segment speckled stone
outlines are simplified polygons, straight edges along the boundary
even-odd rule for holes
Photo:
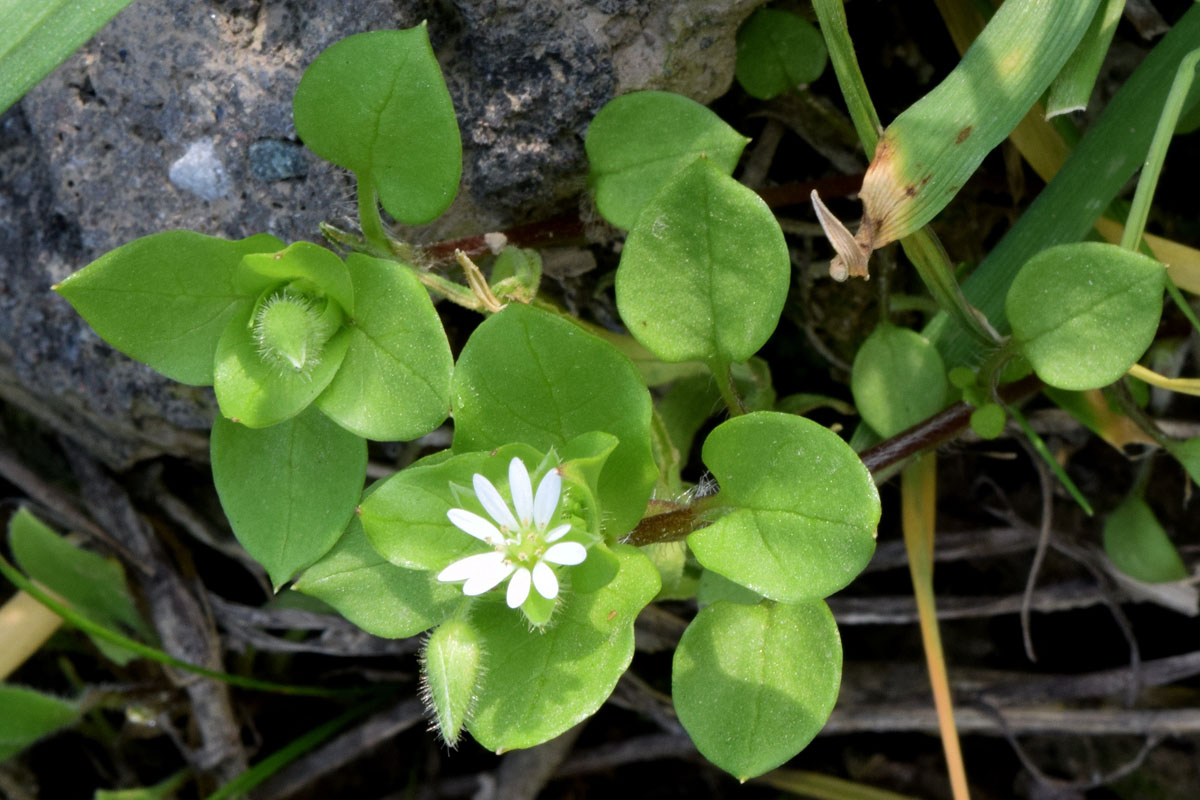
[[[110,249],[161,229],[184,228],[233,239],[264,231],[288,241],[319,240],[317,223],[354,215],[353,182],[345,172],[308,153],[288,154],[296,139],[289,102],[305,66],[326,46],[354,32],[412,26],[426,19],[461,122],[465,168],[458,198],[443,219],[407,235],[426,240],[493,230],[567,208],[584,186],[583,136],[595,111],[616,94],[643,88],[674,89],[706,103],[725,92],[732,78],[735,28],[760,0],[346,0],[141,0],[122,13],[0,119],[0,398],[27,408],[55,429],[70,434],[114,467],[163,452],[203,458],[214,406],[211,389],[177,386],[109,349],[49,287]]]

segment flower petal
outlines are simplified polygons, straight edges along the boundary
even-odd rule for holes
[[[490,516],[501,526],[515,532],[518,528],[517,522],[500,494],[493,484],[483,475],[476,473],[473,477],[473,486],[477,497]]]
[[[447,517],[456,527],[474,537],[494,546],[503,545],[505,540],[500,531],[488,520],[467,510],[458,508],[452,508],[447,511]]]
[[[586,549],[582,544],[575,542],[561,542],[552,546],[544,553],[543,560],[555,564],[569,566],[582,563],[586,557]]]
[[[489,591],[508,577],[516,567],[512,562],[505,559],[502,553],[492,553],[483,555],[496,556],[496,560],[482,565],[466,582],[463,586],[464,595],[474,596]]]
[[[504,559],[504,554],[496,552],[488,552],[469,556],[454,562],[444,569],[437,575],[437,579],[442,582],[453,582],[470,579],[480,572],[491,569],[493,564],[501,564]]]
[[[557,508],[561,494],[561,478],[556,467],[546,474],[540,481],[533,504],[533,518],[537,526],[541,528],[546,526]]]
[[[558,596],[559,584],[553,569],[544,562],[540,561],[534,567],[532,573],[532,581],[538,593],[543,597],[549,600],[554,600]]]
[[[515,512],[522,525],[528,526],[532,518],[533,504],[533,494],[530,477],[527,468],[519,458],[515,457],[510,461],[509,470],[509,486]]]
[[[521,566],[513,575],[508,586],[506,598],[507,605],[511,608],[518,608],[525,602],[529,595],[531,580],[530,570]]]
[[[552,529],[545,534],[544,539],[545,542],[550,543],[554,542],[563,537],[570,530],[571,526],[570,524],[562,524]]]

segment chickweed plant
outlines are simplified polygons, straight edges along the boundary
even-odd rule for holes
[[[257,235],[234,242],[186,231],[156,233],[109,252],[53,288],[111,345],[183,384],[214,387],[220,410],[210,438],[213,481],[236,538],[275,584],[319,598],[368,632],[384,637],[427,635],[421,660],[426,701],[436,729],[450,746],[466,734],[493,752],[532,747],[560,735],[599,710],[631,663],[637,615],[658,597],[699,605],[674,651],[671,691],[677,717],[705,758],[742,780],[787,763],[820,731],[834,708],[841,677],[841,642],[825,598],[847,586],[872,558],[881,510],[873,471],[903,463],[932,439],[869,469],[857,452],[965,401],[978,435],[997,436],[1025,398],[1044,387],[1072,413],[1086,413],[1085,393],[1118,388],[1130,373],[1176,390],[1196,391],[1194,382],[1166,379],[1137,364],[1155,339],[1166,290],[1187,308],[1166,267],[1145,250],[1141,232],[1170,134],[1196,97],[1188,91],[1200,53],[1200,8],[1191,8],[1157,47],[1017,225],[962,284],[928,224],[1048,90],[1065,104],[1091,83],[1111,30],[1093,22],[1114,4],[1095,0],[1006,0],[951,74],[885,128],[880,125],[857,67],[839,0],[814,0],[821,31],[797,16],[768,8],[755,13],[739,35],[737,76],[751,96],[767,98],[817,78],[830,57],[871,164],[862,187],[862,219],[852,233],[813,193],[816,215],[833,248],[832,279],[871,279],[875,250],[900,241],[940,310],[922,332],[893,324],[886,312],[853,361],[851,388],[862,423],[852,441],[774,401],[767,364],[755,357],[777,328],[793,276],[788,248],[776,217],[760,196],[730,176],[749,140],[705,107],[676,94],[648,90],[614,98],[596,114],[586,137],[590,190],[602,217],[626,233],[613,288],[624,332],[603,331],[541,295],[539,253],[500,247],[490,277],[462,253],[463,284],[424,269],[420,246],[397,240],[380,213],[406,226],[426,224],[447,210],[459,186],[462,151],[454,109],[424,27],[359,34],[332,45],[308,68],[294,96],[295,130],[313,152],[355,174],[360,233],[327,228],[330,247]],[[1142,581],[1179,579],[1182,562],[1146,502],[1133,494],[1104,538],[1114,561]],[[454,424],[451,446],[366,486],[367,441],[411,441],[449,420]],[[658,386],[698,375],[720,400],[722,418],[701,441]],[[1130,175],[1145,164],[1119,245],[1084,239]],[[481,319],[455,361],[433,296],[475,310]],[[1120,406],[1200,478],[1200,441],[1170,441],[1134,403]],[[129,609],[116,607],[71,621],[102,631],[120,621],[136,635]],[[692,492],[686,465],[696,444],[710,488]],[[22,541],[53,536],[23,515],[13,530]],[[44,709],[47,730],[72,717],[56,707]],[[133,640],[110,633],[106,645],[122,657]],[[1117,166],[1097,175],[1098,153]]]

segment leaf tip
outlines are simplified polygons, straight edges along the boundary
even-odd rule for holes
[[[837,281],[841,282],[852,276],[869,280],[868,258],[873,249],[873,227],[865,216],[856,237],[827,207],[820,198],[816,190],[812,190],[810,196],[818,221],[836,253],[830,264],[830,277]]]

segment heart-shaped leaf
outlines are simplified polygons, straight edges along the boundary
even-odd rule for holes
[[[746,361],[764,344],[779,322],[790,279],[790,261],[783,234],[770,210],[759,196],[724,173],[707,158],[699,158],[672,179],[648,202],[627,237],[616,278],[616,299],[622,317],[634,337],[657,357],[670,362],[720,359],[727,363]]]
[[[525,442],[541,452],[564,447],[575,437],[598,430],[617,436],[619,443],[600,471],[598,500],[604,516],[605,533],[611,538],[622,536],[635,526],[644,513],[657,473],[650,450],[650,395],[630,362],[615,348],[572,323],[542,310],[519,304],[511,304],[478,326],[463,349],[453,375],[454,449],[458,452],[489,450],[511,442]]]
[[[55,287],[107,343],[174,380],[191,385],[213,384],[214,356],[222,334],[233,319],[252,305],[257,295],[235,288],[234,273],[244,255],[283,249],[281,240],[264,234],[237,241],[229,241],[188,231],[169,231],[141,238],[105,254]]]
[[[383,206],[396,221],[411,225],[424,224],[441,214],[454,198],[461,173],[461,141],[451,98],[429,40],[425,23],[408,30],[366,32],[344,38],[321,53],[305,73],[295,93],[293,105],[295,127],[303,142],[321,157],[351,170],[376,191]]]
[[[827,49],[821,33],[808,21],[796,14],[778,9],[760,8],[745,21],[738,31],[735,77],[744,90],[754,98],[768,100],[784,92],[817,79],[824,70],[828,59]]]
[[[347,325],[349,345],[335,377],[316,401],[318,407],[342,426],[364,438],[387,441],[414,439],[432,430],[445,420],[450,408],[450,383],[453,361],[445,331],[425,289],[407,267],[396,263],[352,253],[345,262],[353,280],[356,303],[353,319]]]
[[[667,181],[702,155],[727,175],[731,173],[748,141],[706,107],[681,95],[658,91],[642,91],[621,96],[607,103],[591,122],[585,144],[590,166],[589,180],[595,191],[597,208],[610,223],[624,229],[632,228],[641,210]]]
[[[481,603],[471,617],[481,635],[486,659],[477,701],[468,729],[481,745],[496,752],[535,746],[564,732],[592,714],[604,703],[633,658],[633,619],[661,588],[656,568],[635,548],[620,544],[613,549],[620,561],[619,573],[610,583],[594,593],[570,597],[544,632],[530,632],[527,622],[501,601]]]
[[[301,569],[313,564],[330,550],[341,536],[363,491],[367,457],[365,441],[341,428],[314,408],[275,426],[256,430],[219,418],[215,421],[211,438],[212,475],[222,506],[240,543],[267,571],[277,589]]]
[[[845,586],[864,568],[875,550],[875,530],[880,517],[879,497],[869,472],[849,446],[833,432],[807,419],[771,412],[757,412],[729,420],[716,428],[704,443],[702,458],[721,486],[716,501],[720,515],[710,526],[689,535],[687,542],[702,565],[766,597],[785,602],[801,602],[825,597]]]
[[[1020,269],[1007,294],[1005,308],[1016,341],[1040,378],[1054,387],[1073,390],[1096,389],[1118,380],[1145,352],[1155,335],[1161,313],[1165,271],[1162,264],[1146,256],[1103,243],[1086,242],[1054,246],[1035,255]]]
[[[833,709],[840,683],[842,658],[840,638],[832,614],[822,600],[796,605],[767,602],[754,606],[722,601],[703,608],[685,631],[674,656],[672,686],[674,704],[680,720],[703,756],[743,781],[779,766],[797,754],[823,727]]]

